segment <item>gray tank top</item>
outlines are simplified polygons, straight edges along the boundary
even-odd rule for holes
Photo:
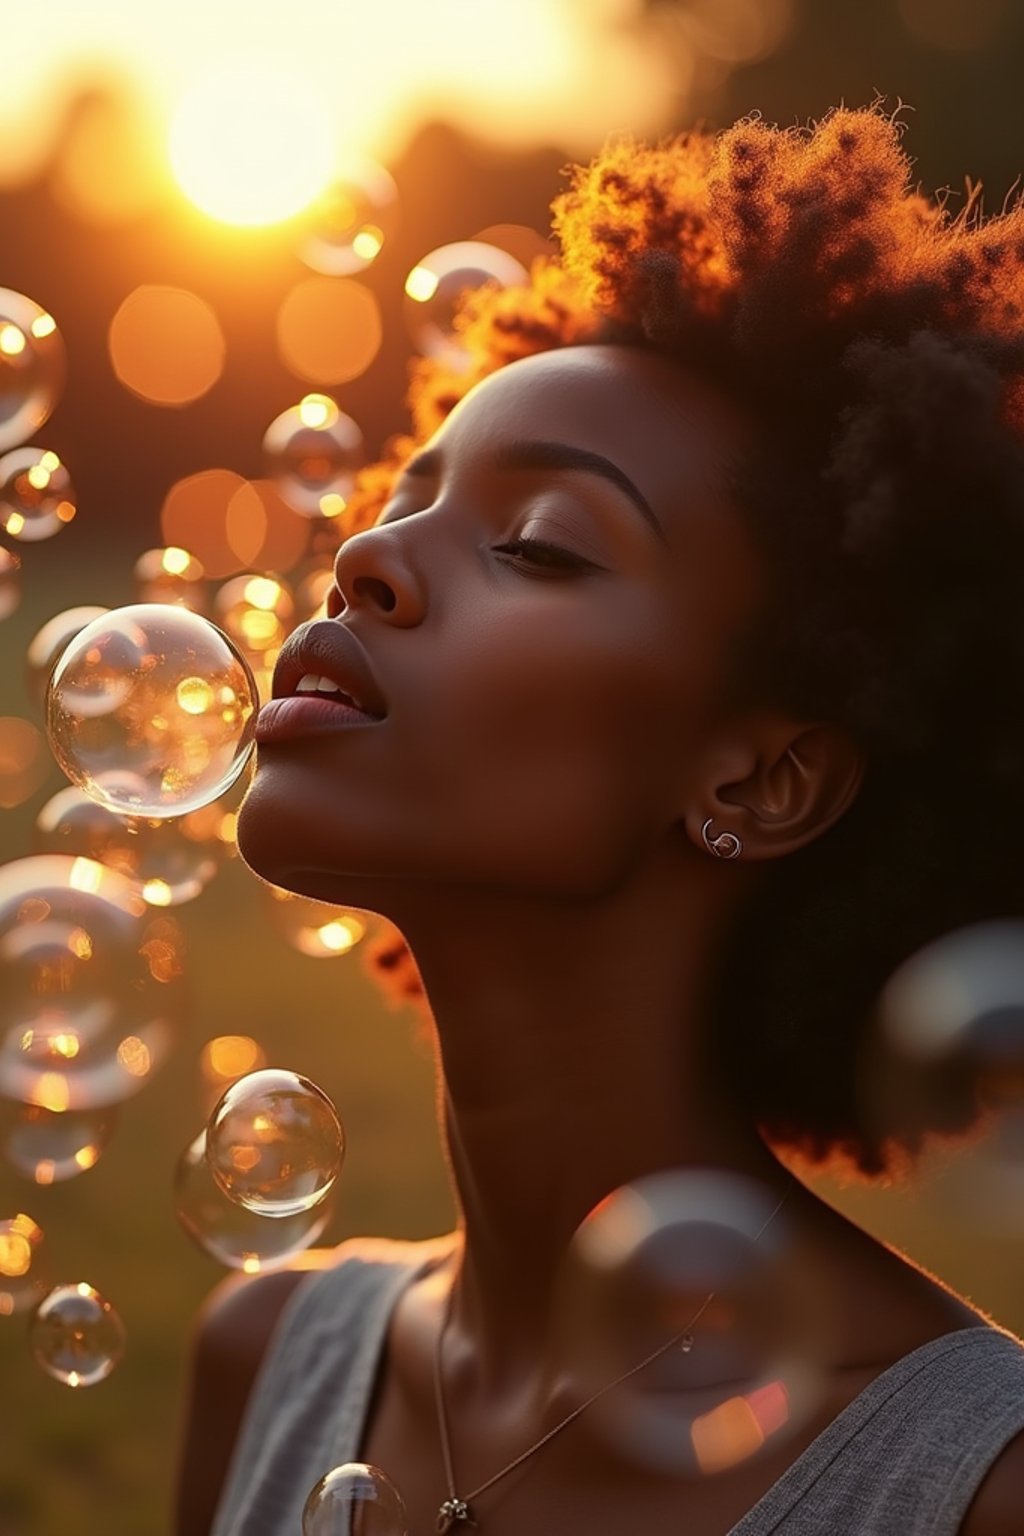
[[[983,1323],[935,1338],[890,1365],[850,1402],[725,1536],[954,1536],[987,1469],[1007,1443],[1024,1427],[1024,1347],[1014,1335]],[[300,1536],[302,1510],[310,1489],[332,1466],[357,1459],[391,1313],[404,1287],[448,1257],[457,1238],[450,1235],[424,1242],[358,1238],[340,1245],[334,1267],[312,1273],[296,1287],[283,1311],[254,1384],[211,1536]]]

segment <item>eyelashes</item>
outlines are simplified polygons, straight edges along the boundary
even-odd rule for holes
[[[529,563],[548,569],[581,569],[591,566],[590,562],[555,545],[542,540],[521,537],[504,545],[496,547],[499,552],[515,552]]]

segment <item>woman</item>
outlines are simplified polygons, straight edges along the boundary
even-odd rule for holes
[[[325,619],[299,629],[281,654],[238,835],[245,861],[266,879],[315,898],[384,914],[401,933],[376,959],[398,969],[437,1027],[445,1138],[461,1216],[459,1233],[427,1243],[353,1241],[285,1272],[220,1286],[198,1335],[178,1516],[182,1536],[297,1534],[307,1492],[333,1464],[361,1459],[387,1471],[405,1498],[409,1531],[520,1533],[885,1536],[1019,1533],[1024,1474],[1024,1353],[1019,1340],[808,1192],[779,1157],[841,1160],[867,1178],[906,1166],[928,1133],[963,1133],[978,1115],[972,1089],[867,1102],[859,1091],[874,1002],[892,970],[927,942],[971,921],[1020,913],[1024,552],[1024,210],[957,220],[913,190],[897,124],[874,106],[787,131],[745,119],[723,133],[611,142],[552,203],[561,255],[535,264],[526,286],[471,298],[458,321],[470,366],[412,365],[412,426],[360,480]],[[710,1168],[753,1181],[779,1209],[834,1318],[819,1404],[801,1427],[717,1476],[685,1480],[643,1469],[604,1439],[552,1325],[557,1275],[573,1231],[605,1194],[658,1170]],[[365,709],[356,722],[338,706],[338,685]],[[326,677],[324,700],[293,700]]]

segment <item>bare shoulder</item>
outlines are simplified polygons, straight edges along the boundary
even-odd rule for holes
[[[960,1527],[959,1536],[1019,1536],[1021,1528],[1021,1511],[1024,1506],[1024,1431],[1009,1441],[990,1466],[971,1503]]]
[[[313,1270],[334,1267],[339,1261],[339,1250],[313,1250],[297,1255],[288,1267],[252,1277],[234,1273],[218,1283],[201,1306],[194,1331],[179,1450],[175,1529],[182,1536],[208,1536],[248,1399],[266,1350],[285,1305],[301,1281]]]

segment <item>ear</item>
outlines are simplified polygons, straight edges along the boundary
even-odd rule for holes
[[[699,809],[685,817],[688,834],[698,847],[705,848],[701,830],[710,815],[709,839],[730,831],[742,841],[739,859],[770,859],[790,853],[821,835],[840,817],[856,797],[865,772],[864,754],[847,730],[835,724],[821,724],[795,731],[791,722],[782,726],[776,719],[748,747],[744,758],[752,765],[746,776],[718,780]]]

